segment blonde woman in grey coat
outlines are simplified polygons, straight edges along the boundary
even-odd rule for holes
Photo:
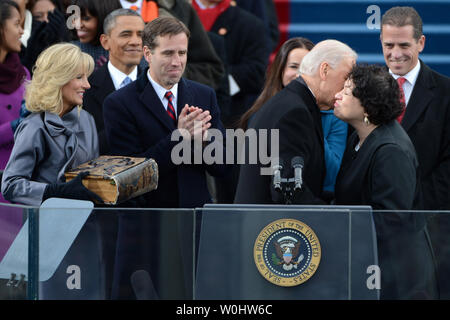
[[[60,43],[52,46],[42,52],[38,58],[35,66],[33,80],[27,85],[25,97],[27,109],[32,112],[19,126],[15,133],[15,144],[3,175],[1,192],[6,199],[14,203],[38,206],[48,198],[54,197],[87,200],[99,200],[98,196],[87,189],[82,185],[81,180],[88,173],[82,173],[66,184],[64,177],[64,172],[98,156],[98,137],[93,117],[81,108],[84,93],[90,86],[87,79],[94,69],[94,61],[90,56],[82,52],[77,46],[67,43]]]

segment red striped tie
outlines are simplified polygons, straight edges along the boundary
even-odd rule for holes
[[[402,77],[399,77],[397,80],[398,86],[399,84],[400,94],[400,101],[403,107],[403,109],[402,113],[398,116],[397,120],[400,124],[404,116],[406,108],[406,103],[405,96],[403,88],[403,85],[406,81],[406,79]]]
[[[176,125],[176,115],[174,107],[172,102],[174,97],[171,91],[167,91],[165,95],[165,97],[168,101],[167,112],[170,117],[174,122]]]

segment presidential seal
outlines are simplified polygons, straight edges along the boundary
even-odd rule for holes
[[[280,219],[266,226],[260,233],[255,241],[254,250],[254,258],[257,269],[265,279],[276,285],[286,287],[295,286],[303,283],[310,279],[316,271],[319,265],[321,257],[321,249],[319,239],[311,228],[302,222],[294,219]]]

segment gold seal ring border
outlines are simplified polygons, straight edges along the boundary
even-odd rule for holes
[[[321,257],[321,247],[319,239],[313,230],[307,224],[295,219],[278,219],[264,227],[258,235],[256,239],[253,252],[254,252],[254,261],[259,272],[266,280],[276,285],[284,287],[290,287],[299,285],[310,279],[316,272],[320,263]],[[288,229],[288,228],[297,230],[304,234],[308,238],[305,233],[309,231],[317,243],[318,256],[313,255],[310,264],[313,268],[308,276],[303,277],[303,273],[293,278],[284,278],[276,275],[268,269],[264,261],[263,250],[257,250],[259,246],[263,249],[265,247],[265,243],[272,233],[284,228]],[[280,227],[272,232],[270,230],[282,224],[286,226]],[[267,236],[262,239],[266,234]]]

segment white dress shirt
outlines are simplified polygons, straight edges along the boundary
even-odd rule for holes
[[[415,67],[409,72],[405,75],[404,76],[400,76],[395,74],[389,69],[390,74],[397,80],[398,78],[402,77],[406,79],[402,87],[405,95],[405,102],[406,106],[407,106],[413,90],[416,81],[419,73],[420,71],[420,61],[418,61]]]
[[[157,95],[160,100],[166,111],[167,112],[168,103],[168,99],[164,97],[167,91],[171,91],[174,97],[172,101],[173,106],[175,110],[176,116],[178,119],[177,107],[178,87],[178,83],[177,83],[170,89],[169,90],[163,87],[153,80],[150,74],[150,72],[147,72],[148,78],[154,89]]]
[[[122,83],[126,77],[129,77],[134,82],[137,78],[137,65],[132,72],[128,75],[124,73],[112,65],[111,61],[108,61],[108,66],[107,66],[111,77],[115,88],[117,90],[120,88]]]

